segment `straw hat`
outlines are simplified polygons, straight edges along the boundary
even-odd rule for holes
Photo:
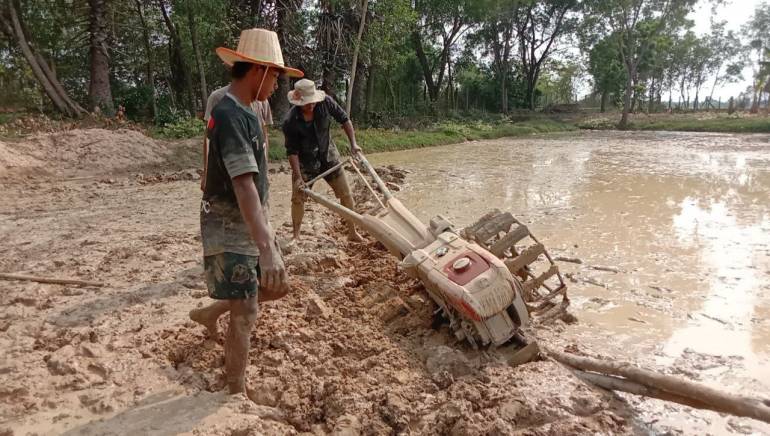
[[[294,90],[290,91],[287,96],[290,103],[297,106],[303,106],[307,104],[320,102],[324,100],[326,96],[325,92],[320,90],[316,90],[315,84],[313,81],[306,79],[301,79],[295,83]]]
[[[303,77],[304,73],[299,70],[285,66],[279,41],[276,33],[269,30],[257,28],[243,30],[240,35],[238,45],[236,50],[220,47],[215,50],[217,54],[226,65],[231,66],[236,62],[247,62],[277,68],[290,77],[296,78]]]

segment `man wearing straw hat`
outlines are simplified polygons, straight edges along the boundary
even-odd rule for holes
[[[249,106],[257,115],[264,134],[266,147],[269,147],[269,137],[267,129],[274,124],[272,114],[271,107],[268,100],[262,101],[256,100]],[[214,107],[224,98],[229,90],[230,85],[228,84],[211,92],[207,98],[206,107],[204,114],[204,122],[208,122]],[[203,143],[203,174],[201,178],[201,191],[205,190],[205,183],[207,170],[208,148],[208,135],[205,131]],[[227,66],[232,68],[232,65]]]
[[[201,207],[201,237],[203,245],[205,277],[210,297],[219,300],[209,306],[191,311],[189,317],[205,326],[214,340],[218,337],[217,320],[224,312],[230,311],[230,321],[225,342],[225,364],[226,380],[231,393],[246,392],[245,373],[250,345],[250,331],[257,318],[258,302],[280,298],[287,293],[287,274],[273,232],[263,207],[269,197],[264,135],[258,117],[249,106],[254,100],[264,101],[271,95],[279,73],[301,78],[301,71],[285,67],[277,35],[265,29],[248,29],[241,33],[237,50],[218,47],[217,54],[231,69],[232,82],[224,98],[214,107],[207,125],[209,145],[206,179]]]
[[[305,194],[301,190],[304,182],[315,178],[338,164],[340,160],[340,154],[330,135],[330,118],[341,124],[349,140],[353,156],[362,150],[357,145],[353,126],[346,112],[330,97],[323,91],[316,89],[314,82],[306,78],[298,81],[288,95],[289,102],[294,105],[287,114],[282,126],[285,138],[285,145],[291,168],[293,185],[291,211],[294,241],[300,238],[300,228],[304,213]],[[342,169],[338,169],[324,177],[342,205],[353,210],[354,203],[350,187]],[[348,222],[348,236],[350,240],[358,242],[362,241],[353,223]]]

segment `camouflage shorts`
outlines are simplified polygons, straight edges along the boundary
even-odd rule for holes
[[[260,271],[257,256],[252,256],[228,252],[204,257],[204,265],[205,275],[209,296],[215,299],[243,299],[257,296],[259,284]]]

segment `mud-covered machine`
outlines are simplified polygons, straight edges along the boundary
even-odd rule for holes
[[[356,158],[348,158],[307,183],[303,189],[308,196],[347,220],[351,220],[367,231],[401,261],[399,265],[410,276],[420,279],[446,319],[457,338],[467,340],[473,347],[502,345],[516,336],[520,328],[529,325],[531,321],[552,319],[563,315],[569,303],[566,293],[566,284],[546,249],[531,234],[527,228],[510,214],[494,210],[474,224],[460,231],[440,215],[430,220],[429,226],[425,225],[396,199],[381,178],[361,153]],[[321,194],[313,192],[308,185],[346,165],[352,167],[376,200],[377,206],[369,212],[361,213],[349,209]],[[379,196],[357,166],[357,161],[371,177],[379,190]]]

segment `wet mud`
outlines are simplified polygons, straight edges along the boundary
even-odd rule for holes
[[[660,132],[575,132],[563,135],[478,142],[372,156],[373,163],[396,165],[412,172],[399,196],[422,220],[441,213],[462,227],[472,222],[491,205],[508,211],[525,221],[558,259],[569,281],[573,313],[581,320],[560,336],[600,354],[634,361],[734,392],[765,398],[770,390],[770,182],[770,144],[767,135],[745,135]],[[628,396],[651,431],[696,434],[770,433],[770,426]]]
[[[362,244],[347,243],[340,220],[313,204],[309,204],[300,244],[287,245],[290,176],[278,166],[271,169],[271,219],[284,246],[293,291],[282,300],[263,304],[253,335],[247,376],[257,393],[255,400],[224,394],[222,337],[209,338],[204,328],[187,319],[189,310],[209,302],[202,277],[198,216],[200,193],[195,169],[169,168],[157,173],[154,160],[150,167],[122,173],[96,172],[84,176],[82,167],[64,165],[57,176],[17,167],[5,175],[6,206],[0,214],[0,237],[5,243],[0,265],[2,271],[105,282],[104,287],[78,287],[2,280],[0,327],[0,435],[167,434],[228,435],[287,434],[631,434],[639,428],[626,403],[611,394],[583,384],[559,365],[542,360],[514,368],[507,364],[505,351],[475,351],[453,340],[446,328],[432,325],[434,307],[419,283],[398,272],[395,261],[371,238]],[[394,186],[415,176],[393,167],[381,171]],[[566,327],[559,323],[546,333],[558,337]],[[359,185],[355,190],[363,204],[365,192]]]
[[[142,142],[153,153],[144,168],[134,159],[126,170],[89,172],[78,164],[79,148],[72,144],[59,170],[38,171],[32,145],[4,143],[3,158],[16,166],[0,176],[7,197],[0,213],[0,237],[4,242],[1,271],[103,281],[101,289],[0,280],[0,434],[185,434],[210,435],[303,434],[725,434],[770,433],[762,424],[629,396],[619,396],[587,386],[562,367],[544,360],[510,368],[507,350],[476,351],[454,341],[446,329],[432,325],[433,305],[418,283],[401,274],[379,244],[369,238],[364,244],[348,244],[339,219],[309,203],[300,245],[285,245],[289,233],[290,177],[278,164],[271,168],[271,219],[284,244],[293,292],[282,300],[263,304],[252,339],[248,377],[258,391],[256,401],[224,394],[222,338],[209,338],[205,329],[186,318],[189,310],[209,302],[202,278],[198,215],[200,193],[196,169],[157,163],[164,156],[180,154],[166,145]],[[557,323],[536,333],[549,346],[629,360],[744,394],[766,396],[768,363],[770,254],[767,199],[770,195],[770,143],[758,136],[592,133],[493,141],[369,156],[398,191],[398,197],[424,221],[440,212],[462,227],[493,207],[510,211],[529,226],[556,257],[569,279],[576,324]],[[104,147],[124,141],[99,132]],[[354,188],[360,203],[367,201],[365,186]],[[89,138],[88,132],[73,132],[71,138]]]

